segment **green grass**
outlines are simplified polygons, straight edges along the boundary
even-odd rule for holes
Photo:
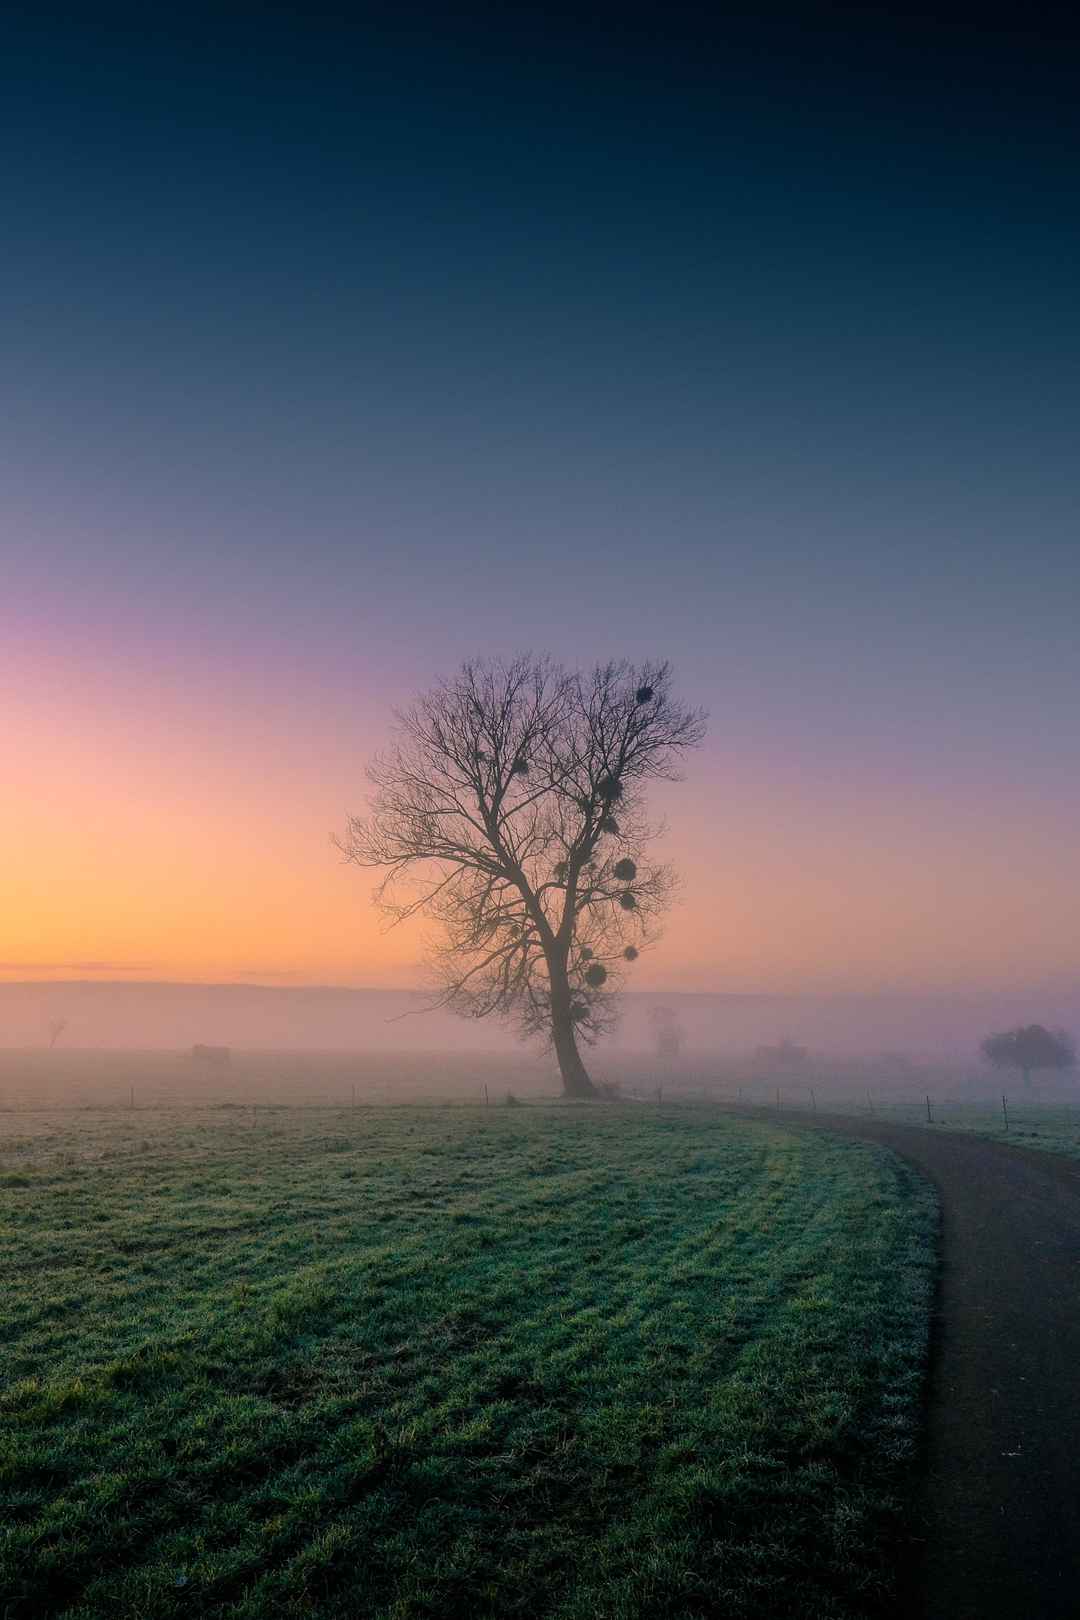
[[[928,1121],[925,1103],[875,1104],[875,1116],[884,1121],[915,1125],[937,1131],[973,1133],[1008,1145],[1036,1149],[1080,1159],[1080,1106],[1064,1104],[1059,1105],[1028,1102],[1019,1094],[1008,1101],[1009,1127],[1006,1131],[1001,1103],[978,1102],[932,1101],[933,1122]],[[857,1110],[861,1117],[869,1117],[867,1109]]]
[[[889,1588],[889,1544],[917,1432],[937,1218],[931,1192],[900,1161],[874,1148],[694,1108],[614,1108],[269,1110],[256,1125],[233,1110],[12,1116],[0,1154],[3,1298],[0,1428],[0,1610],[6,1619],[320,1616],[401,1620],[455,1617],[851,1616],[875,1613]]]

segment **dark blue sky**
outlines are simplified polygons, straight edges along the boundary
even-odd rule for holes
[[[0,80],[3,199],[0,543],[7,555],[3,632],[20,657],[78,657],[86,687],[204,680],[216,694],[280,690],[344,721],[370,701],[364,725],[408,690],[475,651],[533,645],[569,658],[669,652],[716,719],[707,767],[716,779],[748,757],[797,760],[808,777],[839,784],[858,776],[1005,796],[1020,784],[1047,784],[1061,804],[1080,793],[1076,740],[1080,382],[1077,37],[1067,12],[953,23],[830,7],[792,18],[681,7],[568,10],[362,8],[348,24],[283,7],[8,14]]]
[[[768,603],[795,587],[812,617],[879,606],[933,620],[969,588],[977,616],[1004,624],[1017,602],[1056,625],[1078,515],[1073,460],[1078,417],[1076,60],[1064,35],[857,20],[823,9],[815,22],[704,21],[691,10],[619,11],[620,26],[454,13],[373,8],[350,26],[224,8],[87,24],[38,19],[15,29],[4,67],[7,245],[2,270],[10,501],[37,514],[65,551],[73,522],[90,548],[157,579],[171,552],[274,556],[287,590],[323,558],[335,574],[453,553],[496,565],[509,545],[531,554],[517,596],[533,600],[553,568],[588,594],[610,565],[649,569],[659,550],[676,586],[675,624],[694,574],[727,555],[735,579]]]
[[[496,504],[545,541],[553,481],[578,491],[581,528],[604,516],[617,528],[701,546],[715,534],[714,501],[752,518],[793,501],[810,521],[849,505],[855,547],[888,547],[903,491],[935,516],[933,544],[979,545],[966,528],[1023,509],[1050,546],[1073,522],[1068,461],[1076,418],[1076,79],[1060,40],[917,24],[701,24],[690,12],[622,13],[623,26],[506,23],[427,10],[398,25],[376,11],[348,27],[252,12],[244,22],[152,8],[150,22],[18,26],[5,66],[7,395],[31,466],[69,448],[76,476],[113,484],[120,468],[155,501],[166,461],[194,499],[185,468],[197,461],[211,502],[256,472],[255,510],[282,523],[314,512],[329,537],[347,527],[357,493],[343,473],[360,462],[376,496],[400,502],[406,534],[432,540],[430,501],[476,523]]]

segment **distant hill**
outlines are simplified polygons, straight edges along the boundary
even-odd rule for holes
[[[493,1021],[477,1025],[442,1012],[424,1012],[425,998],[418,992],[328,987],[291,988],[218,984],[49,981],[0,983],[0,1047],[46,1046],[50,1018],[65,1018],[61,1046],[184,1049],[199,1041],[262,1050],[512,1051],[517,1043]],[[892,1050],[919,1057],[973,1059],[982,1035],[1023,1021],[1061,1025],[1080,1035],[1080,991],[1039,993],[944,995],[760,995],[627,992],[616,1045],[626,1050],[650,1047],[649,1010],[659,1003],[674,1007],[684,1031],[687,1051],[742,1053],[787,1037],[818,1052],[851,1056]]]

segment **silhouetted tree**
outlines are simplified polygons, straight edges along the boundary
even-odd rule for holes
[[[597,1094],[580,1055],[579,1041],[590,1042],[613,1023],[612,995],[624,970],[652,938],[675,882],[668,866],[645,863],[643,850],[659,830],[645,819],[644,792],[651,780],[676,780],[676,759],[704,736],[704,716],[674,701],[667,664],[608,663],[583,676],[545,659],[522,657],[510,662],[472,661],[397,717],[397,742],[368,771],[375,788],[368,817],[350,817],[344,839],[336,840],[349,862],[386,871],[375,897],[394,923],[423,912],[442,925],[442,938],[430,952],[438,1004],[477,1018],[493,1014],[516,1022],[526,1034],[540,1034],[554,1046],[566,1095]]]
[[[755,1067],[767,1073],[795,1073],[805,1071],[810,1065],[810,1053],[806,1048],[794,1042],[785,1036],[777,1045],[760,1045],[755,1049],[754,1058]]]
[[[658,1005],[650,1008],[649,1019],[653,1033],[653,1038],[657,1056],[668,1061],[675,1061],[680,1054],[683,1042],[683,1031],[677,1014],[670,1006]]]
[[[992,1065],[999,1068],[1017,1068],[1023,1073],[1025,1087],[1030,1087],[1030,1075],[1033,1070],[1046,1069],[1066,1070],[1076,1064],[1076,1049],[1072,1039],[1064,1030],[1050,1031],[1037,1023],[988,1036],[981,1044],[982,1056]]]
[[[231,1066],[231,1049],[227,1046],[197,1043],[192,1046],[190,1055],[193,1060],[205,1067],[221,1068]]]
[[[67,1027],[67,1020],[63,1017],[52,1017],[48,1022],[49,1038],[49,1050],[53,1049],[58,1039]]]

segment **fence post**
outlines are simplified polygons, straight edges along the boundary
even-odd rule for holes
[[[657,1085],[657,1100],[658,1106],[662,1105],[663,1095],[663,1085],[662,1082]]]
[[[484,1083],[483,1089],[485,1106],[489,1106],[489,1092],[487,1083]]]
[[[776,1106],[778,1112],[781,1108],[781,1095],[780,1088],[776,1087]]]
[[[738,1104],[741,1106],[743,1103],[743,1087],[740,1085],[738,1088]]]
[[[1007,1108],[1007,1098],[1005,1094],[1002,1094],[1002,1107],[1004,1119],[1004,1127],[1007,1132],[1009,1128],[1009,1122]]]
[[[356,1088],[354,1083],[351,1088],[351,1106],[355,1107],[356,1103]]]
[[[929,1123],[933,1124],[933,1116],[931,1106],[931,1101],[928,1094],[926,1098],[927,1118]]]
[[[874,1109],[870,1091],[867,1088],[866,1096],[868,1109],[871,1115],[874,1113]]]
[[[253,1119],[252,1123],[254,1128],[257,1122],[257,1104],[253,1104]]]
[[[135,1098],[134,1085],[130,1089],[130,1106],[133,1110],[135,1106]]]
[[[817,1110],[816,1105],[816,1098],[814,1088],[810,1086],[810,1093],[812,1108],[812,1110],[815,1114]]]

